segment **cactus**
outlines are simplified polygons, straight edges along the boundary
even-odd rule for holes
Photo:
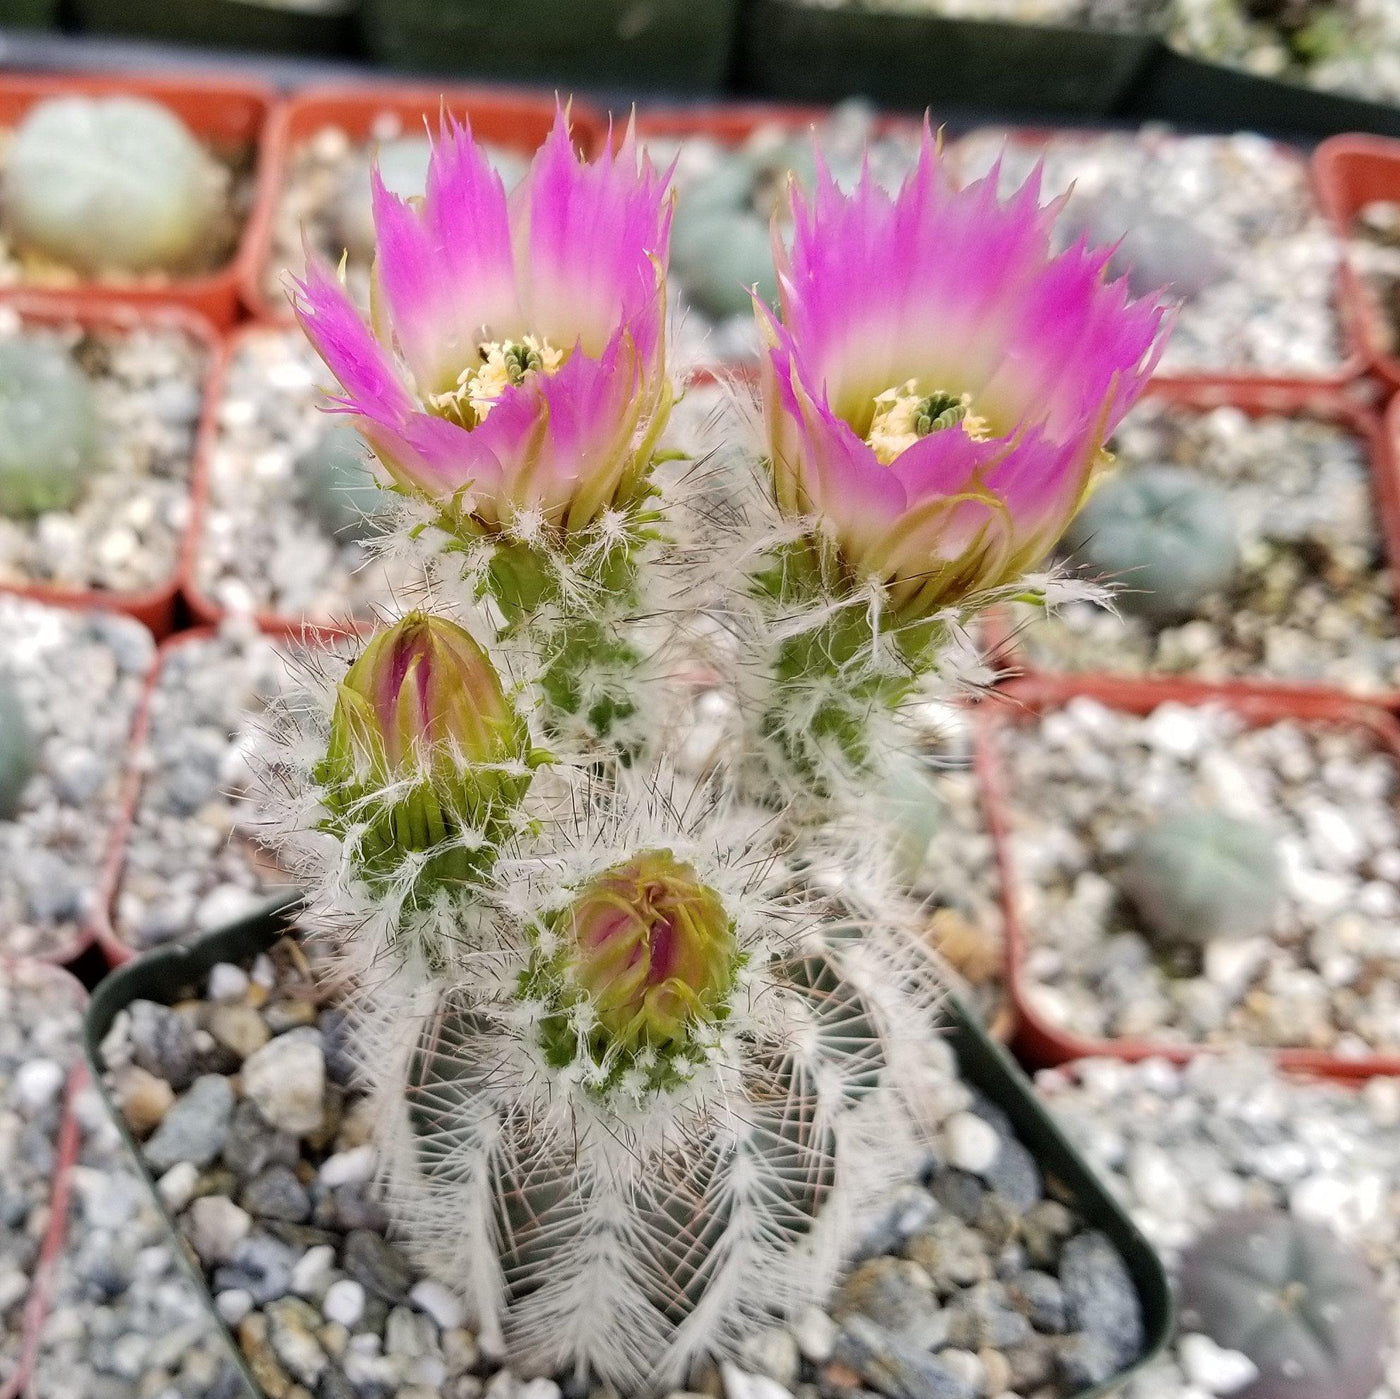
[[[22,705],[12,682],[0,672],[0,820],[11,820],[18,812],[23,791],[33,771],[34,757],[33,743]]]
[[[16,131],[8,153],[3,192],[6,220],[18,244],[89,273],[113,270],[128,273],[178,270],[193,262],[211,234],[223,202],[224,173],[176,116],[159,104],[133,97],[62,97],[40,103],[29,112]]]
[[[351,163],[343,173],[332,216],[336,237],[352,257],[367,261],[373,256],[375,239],[370,171],[376,165],[387,190],[403,198],[418,197],[424,193],[433,143],[425,136],[413,137],[405,136],[382,141],[369,153]],[[525,158],[505,148],[491,148],[489,154],[493,165],[509,190],[519,183],[529,165]]]
[[[1383,1379],[1391,1313],[1366,1262],[1327,1229],[1277,1211],[1245,1211],[1223,1217],[1184,1254],[1180,1267],[1179,1286],[1182,1329],[1203,1332],[1221,1346],[1245,1354],[1260,1373],[1247,1387],[1234,1391],[1234,1399],[1368,1399]]]
[[[36,338],[0,339],[0,516],[24,517],[55,509],[71,509],[96,461],[99,434],[97,417],[89,382],[68,354],[49,341]]]
[[[1219,938],[1244,938],[1267,933],[1272,926],[1281,894],[1282,873],[1276,843],[1269,831],[1253,823],[1237,820],[1215,810],[1178,811],[1138,836],[1129,851],[1120,876],[1120,886],[1154,934],[1168,942],[1200,945]]]
[[[1190,472],[1173,467],[1155,466],[1131,470],[1105,483],[1088,501],[1067,531],[1063,542],[1076,561],[1092,572],[1124,587],[1118,598],[1124,608],[1160,625],[1191,615],[1205,598],[1229,586],[1239,563],[1239,543],[1229,499]]]
[[[313,446],[297,460],[296,471],[306,505],[327,534],[337,540],[362,541],[376,533],[388,502],[387,494],[378,485],[363,441],[355,429],[345,426],[333,426],[325,431]]]

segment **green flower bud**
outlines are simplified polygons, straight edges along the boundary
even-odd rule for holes
[[[315,773],[331,815],[326,827],[345,837],[354,836],[361,871],[373,883],[391,880],[409,855],[427,855],[418,886],[468,880],[488,868],[531,779],[532,752],[526,725],[506,694],[490,660],[465,629],[443,619],[416,612],[374,637],[340,684],[326,755]]]
[[[649,850],[598,875],[581,889],[558,923],[569,980],[592,1003],[599,1029],[610,1044],[629,1050],[647,1046],[661,1049],[684,1041],[697,1027],[723,1018],[735,979],[736,945],[733,926],[716,892],[700,880],[692,866],[677,860],[669,850]]]

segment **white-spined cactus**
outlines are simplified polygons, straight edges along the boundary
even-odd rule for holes
[[[341,942],[360,990],[354,1021],[365,1073],[379,1104],[387,1197],[396,1226],[516,1367],[591,1375],[629,1392],[681,1383],[696,1359],[732,1355],[746,1331],[824,1296],[880,1191],[914,1171],[924,1149],[921,1103],[947,1065],[934,1017],[943,984],[869,812],[895,710],[942,660],[952,629],[1041,560],[1082,498],[1104,438],[1150,374],[1164,312],[1100,281],[1106,253],[1049,254],[1051,222],[1031,187],[1002,206],[988,185],[960,195],[945,187],[930,136],[919,168],[893,203],[866,181],[849,200],[823,174],[779,271],[783,321],[765,312],[767,464],[756,532],[725,486],[685,515],[655,466],[671,394],[662,354],[669,201],[628,137],[593,166],[577,162],[562,120],[511,200],[466,131],[449,126],[434,149],[421,202],[374,190],[380,311],[371,328],[322,266],[298,286],[298,315],[345,391],[333,403],[361,431],[407,502],[389,537],[428,562],[427,595],[470,629],[418,614],[387,630],[312,704],[284,714],[270,784],[314,924]],[[697,681],[713,688],[725,717],[702,745],[672,731]],[[682,564],[663,586],[651,560]],[[642,617],[662,645],[641,645]]]

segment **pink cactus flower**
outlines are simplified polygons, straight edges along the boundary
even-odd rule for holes
[[[1004,202],[998,195],[999,169],[961,190],[954,187],[926,123],[920,159],[896,196],[887,195],[866,175],[848,196],[821,166],[813,199],[794,189],[794,237],[790,255],[775,237],[781,312],[756,308],[766,347],[761,370],[768,449],[777,504],[788,517],[814,519],[853,581],[882,583],[896,615],[915,620],[1017,579],[1045,558],[1086,496],[1108,437],[1147,384],[1163,348],[1171,315],[1156,298],[1130,301],[1125,281],[1107,282],[1103,272],[1114,251],[1078,242],[1056,257],[1051,230],[1063,200],[1041,207],[1039,171]]]
[[[670,404],[664,357],[665,279],[672,205],[668,178],[638,154],[631,127],[591,165],[578,159],[562,109],[525,180],[510,198],[469,128],[446,117],[432,153],[423,199],[402,200],[372,178],[376,243],[372,324],[366,324],[329,268],[313,262],[292,293],[298,320],[343,389],[333,406],[352,419],[400,489],[439,504],[449,525],[472,534],[496,532],[527,514],[555,529],[581,529],[610,506],[626,506],[643,491],[653,446]]]

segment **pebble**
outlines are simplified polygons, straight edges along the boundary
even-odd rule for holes
[[[1180,1336],[1176,1343],[1176,1352],[1183,1369],[1191,1382],[1212,1395],[1230,1395],[1250,1384],[1259,1377],[1259,1369],[1245,1354],[1220,1347],[1209,1336],[1188,1333]]]
[[[959,1169],[984,1176],[995,1162],[1002,1144],[1000,1137],[994,1128],[974,1113],[963,1112],[954,1115],[944,1125],[941,1136],[943,1148],[949,1162]]]
[[[324,1121],[325,1061],[319,1030],[299,1028],[272,1039],[247,1059],[242,1068],[243,1091],[272,1126],[296,1135],[318,1132]]]
[[[206,1265],[222,1263],[228,1260],[237,1244],[247,1237],[252,1227],[251,1216],[227,1197],[210,1195],[194,1200],[189,1207],[187,1236],[196,1253]]]
[[[323,1312],[328,1319],[352,1329],[356,1326],[365,1310],[366,1293],[362,1284],[352,1279],[338,1279],[327,1290],[322,1303]]]
[[[232,1113],[234,1096],[228,1080],[216,1073],[200,1077],[169,1109],[156,1132],[144,1145],[143,1154],[151,1170],[162,1173],[182,1162],[189,1162],[201,1167],[208,1166],[218,1155],[223,1145]]]

